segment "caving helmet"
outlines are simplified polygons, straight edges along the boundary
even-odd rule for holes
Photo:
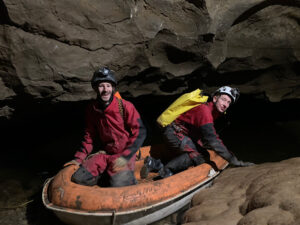
[[[232,99],[232,103],[235,103],[239,97],[240,96],[240,92],[239,92],[238,88],[232,88],[228,86],[223,86],[219,88],[213,93],[212,97],[213,96],[214,96],[218,94],[226,94]]]
[[[115,75],[113,71],[106,67],[101,67],[95,71],[91,80],[91,86],[95,89],[100,82],[109,82],[115,87],[117,84],[117,80],[115,79]]]

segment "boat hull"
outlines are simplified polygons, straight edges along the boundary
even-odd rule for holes
[[[176,212],[186,206],[190,204],[191,198],[198,192],[204,188],[208,187],[219,174],[228,164],[226,161],[212,152],[210,152],[212,158],[218,168],[217,172],[208,164],[196,167],[164,179],[150,182],[142,183],[134,186],[117,188],[85,187],[71,183],[70,178],[66,171],[62,171],[63,178],[57,176],[48,180],[45,184],[43,189],[42,198],[44,205],[55,213],[64,223],[72,225],[122,225],[126,224],[135,225],[149,224],[162,219]],[[88,201],[88,194],[84,196],[76,193],[82,189],[75,189],[79,186],[91,192],[90,198],[95,198],[99,197],[100,200],[93,201],[95,204],[84,205],[85,201]],[[185,178],[192,181],[197,181],[186,188],[183,181]],[[70,198],[80,196],[80,205],[73,203],[76,199],[70,200]],[[173,190],[176,185],[177,193],[165,193],[167,189]],[[72,190],[71,196],[66,194]],[[196,177],[199,173],[203,178]],[[112,199],[116,202],[109,204]],[[73,187],[68,189],[64,185]],[[59,179],[58,185],[55,179]],[[77,169],[73,167],[73,172]],[[140,178],[137,172],[137,178]],[[140,166],[138,166],[137,171],[139,170]],[[129,198],[130,202],[126,202]],[[102,199],[103,203],[99,203]]]

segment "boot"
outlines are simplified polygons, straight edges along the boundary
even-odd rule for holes
[[[161,168],[159,171],[158,171],[160,179],[161,177],[162,179],[173,175],[172,171],[168,168],[166,167]]]
[[[185,153],[172,160],[159,170],[159,174],[161,178],[165,178],[171,176],[176,173],[187,169],[191,166],[196,166],[201,164],[205,162],[205,161],[201,155],[192,159],[191,159],[187,153]]]
[[[163,168],[163,164],[162,164],[160,159],[157,160],[151,157],[152,156],[147,156],[145,160],[144,159],[144,164],[140,172],[140,175],[142,179],[144,179],[148,177],[149,172],[153,171],[156,172]]]
[[[165,172],[166,175],[170,174],[169,171],[173,173],[176,173],[184,170],[193,165],[194,165],[193,161],[189,156],[187,153],[185,153],[175,158],[166,164],[164,168]]]

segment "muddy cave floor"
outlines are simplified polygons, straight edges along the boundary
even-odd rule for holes
[[[20,224],[41,225],[63,225],[51,212],[44,208],[41,201],[41,189],[45,180],[49,177],[55,175],[65,162],[71,160],[75,151],[80,145],[83,123],[83,104],[75,106],[52,111],[47,108],[39,110],[40,114],[30,114],[24,115],[12,122],[4,122],[1,130],[2,144],[0,174],[0,225]],[[216,125],[224,144],[241,159],[245,161],[250,161],[260,164],[266,162],[275,162],[294,157],[300,157],[299,149],[300,143],[299,135],[300,131],[300,117],[296,110],[299,100],[280,103],[268,104],[247,104],[235,106],[227,115],[227,120],[221,120]],[[142,115],[148,131],[148,136],[144,145],[161,142],[158,128],[153,125],[158,114],[145,109],[138,102],[134,102],[136,106]],[[159,224],[172,224],[172,217]]]

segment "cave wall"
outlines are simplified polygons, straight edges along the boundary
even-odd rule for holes
[[[148,132],[145,145],[160,142],[159,130],[155,125],[155,119],[165,107],[183,92],[199,88],[205,89],[209,93],[221,85],[231,85],[239,88],[242,94],[239,101],[230,108],[225,120],[216,125],[221,138],[229,149],[240,159],[257,163],[274,162],[299,156],[299,144],[300,120],[298,106],[300,102],[300,65],[299,61],[300,23],[300,1],[294,0],[100,0],[37,0],[0,0],[0,105],[1,169],[3,193],[0,204],[17,201],[20,192],[30,195],[40,188],[46,177],[52,177],[68,161],[73,159],[74,152],[79,149],[84,125],[84,110],[88,100],[95,96],[89,82],[93,72],[98,66],[107,66],[116,71],[121,95],[133,102],[142,116]],[[223,182],[215,185],[216,195],[219,201],[219,186],[227,197],[213,207],[200,198],[210,196],[206,191],[193,200],[194,206],[187,215],[191,224],[204,218],[212,223],[216,220],[233,225],[231,211],[237,212],[251,200],[251,195],[232,196],[231,188],[239,187],[238,195],[251,186],[263,191],[263,187],[278,187],[285,197],[293,192],[278,185],[278,172],[283,171],[280,165],[291,171],[296,171],[292,159],[281,164],[266,164],[256,166],[252,172],[246,168],[242,171],[238,168],[225,171]],[[42,224],[50,224],[53,220],[53,215],[44,214],[39,194],[35,203],[37,210],[30,214],[31,205],[23,211],[12,209],[4,221],[19,221],[32,223],[40,219]],[[287,210],[278,211],[277,201],[267,215],[264,207],[253,212],[264,212],[257,217],[246,215],[242,222],[279,219],[273,223],[284,221]],[[260,182],[251,183],[249,178],[263,175],[267,167],[274,167],[273,173],[276,178],[270,185]],[[213,218],[207,217],[205,205],[212,209]],[[221,205],[230,214],[218,214]],[[31,182],[36,176],[41,177],[38,182]],[[299,184],[299,179],[293,179],[294,184]],[[6,168],[13,168],[13,172],[7,172]],[[232,182],[232,177],[241,182]],[[281,176],[290,180],[283,172]],[[224,190],[224,183],[229,191]],[[201,203],[201,210],[196,209]],[[298,207],[291,206],[292,211]]]
[[[164,1],[106,0],[97,1],[75,0],[32,1],[26,0],[0,0],[0,116],[9,118],[28,104],[70,102],[77,102],[87,100],[95,96],[89,83],[93,71],[99,66],[107,66],[116,71],[120,83],[119,90],[126,97],[174,95],[199,87],[211,91],[220,85],[235,85],[245,94],[249,94],[275,102],[287,99],[297,99],[300,95],[299,63],[300,21],[300,1],[260,0],[239,1],[235,0],[190,0]]]

